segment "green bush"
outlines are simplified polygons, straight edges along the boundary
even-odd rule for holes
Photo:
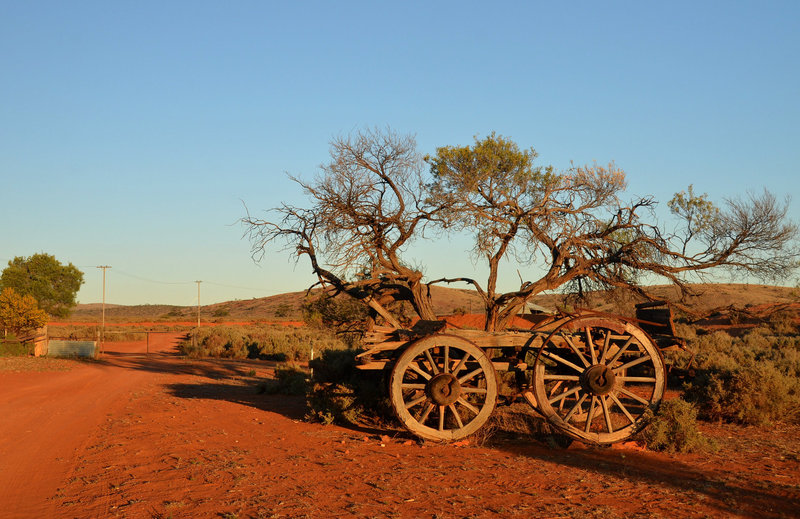
[[[10,336],[5,339],[0,339],[0,357],[10,357],[27,356],[33,354],[33,345],[24,343],[17,341],[15,337]]]
[[[787,309],[782,309],[772,313],[769,318],[768,322],[771,329],[775,333],[781,335],[793,335],[798,333],[798,327],[795,321],[796,313]]]
[[[275,374],[275,383],[265,387],[265,392],[272,394],[295,395],[306,395],[308,388],[308,379],[309,373],[306,371],[293,366],[284,366],[276,369]]]
[[[355,357],[358,350],[325,350],[321,357],[309,362],[313,372],[312,386],[308,396],[309,413],[307,418],[327,424],[334,423],[355,425],[376,424],[392,420],[394,416],[387,396],[386,383],[382,372],[357,370]]]
[[[701,434],[697,426],[697,409],[692,404],[681,399],[673,399],[662,402],[657,412],[647,411],[650,422],[646,428],[640,433],[640,437],[646,444],[649,449],[659,451],[664,451],[672,453],[702,451],[714,448],[714,444],[706,437]]]
[[[232,326],[203,327],[193,330],[185,340],[181,342],[180,349],[186,355],[193,358],[204,357],[239,358],[284,361],[305,361],[309,359],[312,347],[316,354],[328,350],[344,349],[348,346],[331,331],[307,327],[297,328],[271,325],[254,325],[245,327]]]
[[[743,337],[733,337],[720,332],[698,337],[691,345],[696,352],[695,362],[697,376],[686,385],[685,398],[696,404],[701,419],[761,425],[779,421],[800,423],[800,338],[770,335],[768,329],[758,327]]]

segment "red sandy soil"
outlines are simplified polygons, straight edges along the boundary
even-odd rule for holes
[[[174,348],[178,335],[158,334],[151,338],[151,355],[143,355],[143,343],[109,343],[101,360],[84,362],[48,359],[0,359],[0,518],[96,517],[157,518],[176,517],[418,517],[435,518],[496,517],[797,517],[800,513],[800,427],[747,428],[725,425],[704,425],[704,432],[718,441],[721,449],[714,453],[671,455],[646,452],[632,444],[608,449],[589,448],[576,444],[563,451],[525,437],[495,440],[485,445],[419,443],[398,430],[380,431],[307,423],[302,398],[258,393],[258,384],[274,373],[272,364],[255,361],[181,359]]]

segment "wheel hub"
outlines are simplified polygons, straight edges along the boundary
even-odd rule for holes
[[[587,369],[583,375],[582,384],[585,390],[595,395],[604,395],[609,393],[614,386],[616,377],[612,369],[605,365],[601,364],[597,364]]]
[[[456,378],[452,374],[446,373],[441,373],[431,378],[428,382],[425,389],[427,395],[436,405],[445,406],[452,404],[461,396],[461,389],[460,384]]]

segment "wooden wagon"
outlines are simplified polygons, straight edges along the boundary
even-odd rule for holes
[[[669,307],[662,303],[639,305],[636,319],[594,312],[541,317],[528,329],[511,329],[495,333],[449,327],[445,321],[420,321],[411,329],[376,328],[365,337],[368,349],[358,356],[359,368],[365,370],[385,370],[388,376],[389,395],[393,409],[405,428],[420,438],[442,441],[458,440],[476,432],[487,422],[501,396],[497,373],[513,373],[511,394],[502,395],[505,399],[520,397],[566,436],[591,444],[609,444],[626,440],[646,425],[649,410],[655,410],[664,396],[667,373],[661,349],[683,345],[675,336]]]

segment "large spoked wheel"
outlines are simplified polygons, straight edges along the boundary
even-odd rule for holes
[[[484,351],[466,339],[447,335],[436,335],[419,340],[408,347],[399,357],[392,371],[390,383],[390,396],[393,408],[402,424],[412,433],[424,439],[443,441],[458,440],[476,432],[488,419],[495,407],[497,396],[497,385],[494,367]]]
[[[644,331],[632,324],[608,318],[587,316],[571,320],[555,330],[544,342],[535,361],[533,388],[535,402],[527,395],[530,403],[539,409],[552,424],[569,436],[588,443],[607,444],[624,441],[646,425],[645,411],[655,409],[663,397],[666,381],[664,362],[659,350]]]

